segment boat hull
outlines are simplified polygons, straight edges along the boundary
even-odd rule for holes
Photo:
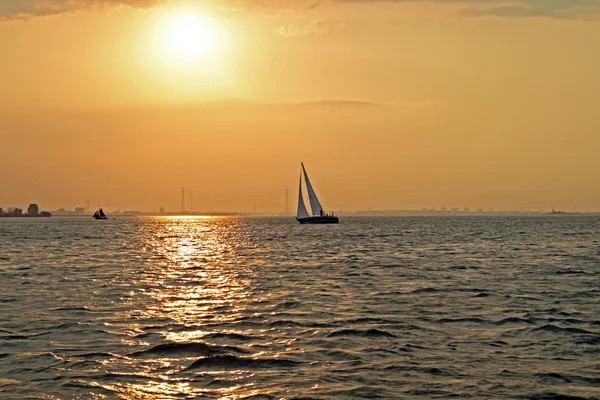
[[[301,224],[335,224],[339,223],[339,221],[338,217],[334,216],[312,216],[314,217],[296,218],[296,220]]]
[[[101,217],[103,216],[94,216],[94,219],[101,220],[107,220],[108,218],[107,216]]]

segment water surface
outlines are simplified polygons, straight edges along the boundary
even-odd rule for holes
[[[161,399],[178,398],[371,398],[418,399],[451,398],[598,399],[600,390],[600,217],[491,217],[343,218],[339,225],[319,226],[298,225],[293,219],[197,218],[113,218],[105,222],[86,218],[0,219],[0,399],[44,398],[55,399],[86,398]]]

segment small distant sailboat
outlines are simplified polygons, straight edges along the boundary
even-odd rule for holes
[[[301,224],[334,224],[339,222],[338,217],[332,214],[326,214],[319,201],[310,182],[303,163],[301,163],[302,170],[300,175],[299,190],[298,206],[296,219]],[[304,202],[302,187],[302,175],[304,175],[305,182],[312,213],[312,217],[308,212]]]
[[[104,212],[103,212],[102,208],[98,208],[98,210],[94,213],[93,218],[95,219],[99,219],[104,220],[108,219],[108,218]]]

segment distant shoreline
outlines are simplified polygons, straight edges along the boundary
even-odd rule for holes
[[[31,215],[27,214],[21,215],[5,215],[7,214],[0,215],[0,218],[48,218],[52,217],[52,214],[51,213],[47,213],[50,215]]]
[[[479,213],[475,212],[469,213],[435,212],[418,212],[420,211],[392,212],[373,211],[369,212],[340,212],[335,214],[341,217],[361,218],[366,217],[378,218],[393,217],[500,217],[558,217],[581,216],[600,216],[600,212],[569,212],[561,213],[539,212],[489,212]],[[150,212],[131,213],[130,214],[120,213],[115,214],[111,213],[107,213],[108,218],[135,217],[238,217],[253,218],[270,217],[293,218],[296,215],[273,212],[255,213],[228,213],[224,212],[204,213],[167,213],[163,214]],[[92,215],[82,214],[53,214],[53,217],[70,218],[92,218]]]

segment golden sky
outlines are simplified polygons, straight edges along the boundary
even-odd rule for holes
[[[44,210],[100,203],[108,209],[178,210],[182,185],[193,193],[195,210],[250,211],[283,210],[286,188],[290,188],[290,208],[295,209],[299,163],[303,160],[326,210],[456,207],[511,209],[556,209],[600,211],[600,102],[600,0],[474,0],[388,1],[360,0],[240,1],[112,0],[0,0],[0,207],[25,206],[34,201]]]

